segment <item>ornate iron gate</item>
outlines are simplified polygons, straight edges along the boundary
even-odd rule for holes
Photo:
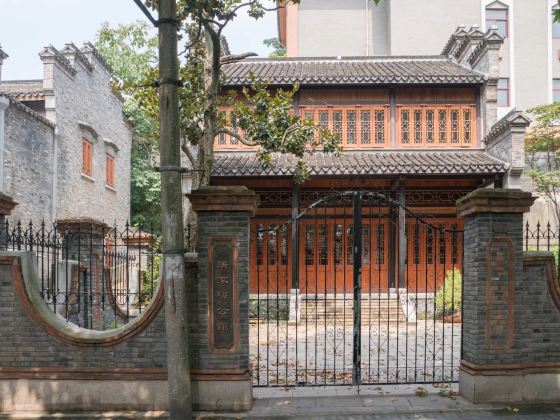
[[[460,223],[452,217],[416,215],[393,199],[377,192],[359,191],[340,191],[325,196],[288,221],[262,217],[254,220],[251,235],[251,313],[250,350],[255,386],[347,385],[451,382],[457,380],[461,345],[461,294],[463,233]]]

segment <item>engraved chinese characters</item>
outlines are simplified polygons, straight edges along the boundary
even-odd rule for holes
[[[237,326],[237,299],[236,268],[237,256],[235,244],[232,238],[216,238],[211,241],[209,248],[209,319],[210,347],[212,351],[223,352],[234,351],[238,335]]]
[[[510,238],[493,238],[489,241],[487,254],[488,274],[486,288],[486,341],[489,348],[495,350],[506,350],[511,348],[513,342],[514,324],[514,310],[515,291],[513,265],[514,261],[513,245]]]

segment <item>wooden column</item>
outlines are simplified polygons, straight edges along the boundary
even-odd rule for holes
[[[292,263],[291,274],[292,278],[291,281],[292,289],[299,289],[299,225],[298,221],[291,222],[291,242],[292,246],[291,250],[292,254]],[[299,213],[299,200],[300,188],[298,184],[294,184],[292,190],[292,197],[291,201],[292,209],[292,221]]]
[[[398,220],[398,287],[401,288],[405,286],[405,265],[407,248],[406,237],[406,216],[404,208],[406,203],[405,196],[405,189],[404,180],[400,179],[399,182],[399,197]]]
[[[396,131],[396,97],[394,88],[390,88],[389,92],[390,110],[390,148],[397,148]]]

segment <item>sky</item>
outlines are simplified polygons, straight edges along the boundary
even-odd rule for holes
[[[86,41],[94,41],[96,33],[103,22],[108,22],[112,26],[124,23],[129,23],[140,19],[145,20],[144,16],[132,0],[0,0],[0,44],[9,57],[4,62],[2,69],[2,80],[42,79],[42,66],[38,56],[43,47],[50,44],[59,49],[63,48],[65,43],[70,42],[80,46]],[[270,50],[262,44],[263,39],[277,37],[276,13],[270,12],[263,19],[256,21],[245,14],[240,15],[226,28],[225,33],[233,53],[254,52],[262,56],[267,56]]]

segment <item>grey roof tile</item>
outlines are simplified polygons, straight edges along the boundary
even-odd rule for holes
[[[482,83],[487,79],[484,75],[462,66],[443,56],[407,56],[403,57],[391,56],[393,57],[294,58],[251,58],[233,63],[225,64],[223,68],[227,81],[226,86],[237,86],[250,84],[253,80],[259,82],[266,82],[273,85],[290,85],[297,82],[303,85],[317,85],[334,84],[338,85],[367,84],[475,84]]]
[[[338,156],[315,152],[304,156],[311,175],[319,176],[334,175],[376,175],[380,176],[391,175],[478,175],[503,173],[509,168],[509,164],[493,157],[482,150],[466,150],[370,151],[350,151],[344,152]],[[254,152],[217,152],[214,157],[213,176],[218,177],[275,176],[292,176],[298,159],[292,155],[276,153],[272,154],[271,166],[266,169],[262,167]]]

